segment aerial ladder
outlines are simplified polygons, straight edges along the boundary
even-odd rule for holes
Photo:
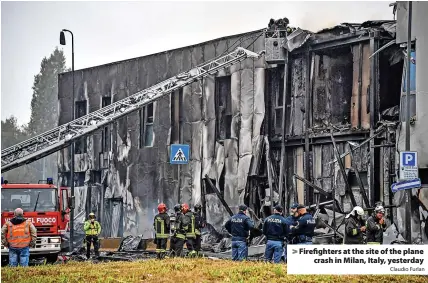
[[[227,68],[248,58],[257,59],[262,55],[243,48],[239,47],[236,50],[195,67],[189,71],[181,73],[146,89],[140,91],[110,105],[93,112],[34,137],[5,149],[1,153],[1,171],[5,172],[23,165],[28,164],[51,154],[67,147],[74,141],[80,138],[88,135],[110,123],[116,121],[120,118],[125,116],[140,109],[144,106],[164,96],[182,88],[210,75],[213,75],[223,68]]]

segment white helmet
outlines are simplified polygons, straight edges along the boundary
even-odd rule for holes
[[[364,215],[364,211],[363,208],[359,207],[361,206],[357,206],[355,207],[354,207],[353,211],[357,212],[357,215],[362,216]]]
[[[383,206],[382,205],[378,205],[375,209],[376,214],[377,213],[380,212],[384,214],[385,214],[385,210]]]
[[[353,216],[355,211],[358,214],[356,215],[362,216],[364,215],[364,211],[363,208],[362,208],[359,206],[355,206],[353,209],[345,218],[349,218],[352,214]]]

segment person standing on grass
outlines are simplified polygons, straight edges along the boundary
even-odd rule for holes
[[[294,238],[293,243],[301,245],[311,245],[314,234],[316,223],[311,214],[307,212],[306,207],[300,204],[297,206],[297,210],[296,215],[297,219],[295,222],[295,224],[290,226],[290,233]]]
[[[9,265],[13,267],[19,266],[28,266],[30,253],[29,251],[30,247],[35,247],[37,238],[37,231],[31,221],[24,218],[23,211],[20,207],[14,210],[14,217],[5,223],[2,228],[2,235],[1,240],[3,245],[9,249]]]
[[[101,231],[101,226],[100,224],[96,219],[95,215],[92,211],[89,215],[89,219],[84,223],[84,229],[86,237],[85,239],[87,247],[86,248],[86,256],[88,260],[90,257],[90,253],[91,243],[92,243],[94,247],[95,255],[97,258],[99,255],[99,240],[98,236],[100,235]]]
[[[254,224],[252,220],[246,215],[247,209],[247,205],[240,205],[238,214],[233,216],[226,222],[225,227],[228,232],[232,235],[232,260],[239,261],[246,260],[248,256],[248,252],[247,239],[249,236],[249,232],[254,228]]]
[[[200,204],[196,204],[194,208],[195,222],[195,236],[196,234],[195,243],[195,249],[197,257],[202,255],[200,254],[202,241],[201,235],[201,231],[204,227],[205,229],[206,224],[202,216],[202,207]]]
[[[295,203],[290,207],[290,213],[285,219],[287,224],[287,228],[288,232],[290,231],[290,227],[294,225],[296,222],[298,218],[297,215],[297,209],[298,205],[299,204]],[[285,264],[287,261],[287,245],[289,244],[293,244],[294,236],[293,236],[289,233],[288,233],[284,247],[284,251],[283,255]]]
[[[154,224],[153,224],[155,232],[156,251],[158,260],[165,258],[166,254],[167,243],[170,232],[170,218],[167,213],[167,206],[163,203],[158,204],[158,214],[154,218]]]
[[[284,209],[279,205],[274,206],[274,214],[266,218],[264,222],[263,229],[263,234],[267,237],[267,242],[265,252],[265,261],[272,261],[272,257],[274,263],[279,263],[283,254],[284,241],[287,236],[288,232],[288,228],[286,220],[281,214]]]

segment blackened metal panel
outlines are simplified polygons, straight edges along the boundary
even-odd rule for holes
[[[292,123],[292,135],[294,136],[303,135],[304,111],[304,99],[306,91],[305,78],[306,80],[306,59],[303,57],[296,57],[291,59],[291,84],[292,108],[291,112],[293,118],[291,119]]]
[[[350,123],[352,89],[353,67],[352,55],[351,52],[345,52],[328,56],[326,55],[319,55],[317,59],[317,68],[315,68],[314,102],[313,109],[314,125],[321,126],[331,123],[332,124],[346,124]]]
[[[239,196],[237,188],[238,184],[236,176],[237,176],[238,162],[239,158],[238,153],[238,141],[234,139],[224,140],[225,154],[225,176],[224,199],[229,205],[234,212],[239,204]]]

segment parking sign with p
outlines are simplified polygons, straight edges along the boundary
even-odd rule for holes
[[[417,179],[418,177],[418,169],[417,156],[417,152],[407,151],[404,151],[400,152],[400,179],[403,180]]]

